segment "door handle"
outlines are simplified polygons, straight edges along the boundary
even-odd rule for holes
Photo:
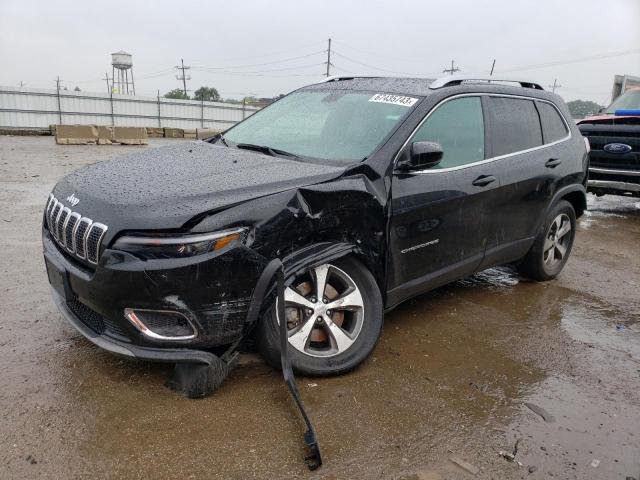
[[[554,168],[561,164],[561,160],[557,158],[550,158],[545,164],[546,167],[549,168]]]
[[[496,181],[496,177],[492,175],[481,175],[472,182],[473,185],[482,187],[486,186],[495,181]]]

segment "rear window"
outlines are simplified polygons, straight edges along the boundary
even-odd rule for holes
[[[493,126],[493,156],[500,156],[537,147],[542,145],[542,131],[539,116],[533,100],[501,97],[490,97]]]
[[[541,102],[536,102],[540,116],[544,140],[544,143],[550,143],[561,139],[567,136],[568,132],[567,127],[555,107],[547,103]]]

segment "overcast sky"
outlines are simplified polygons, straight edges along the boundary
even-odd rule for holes
[[[607,103],[610,97],[613,75],[625,73],[640,76],[640,0],[517,0],[365,1],[332,0],[174,1],[67,1],[0,0],[0,85],[54,88],[57,74],[69,90],[77,86],[86,91],[106,91],[105,72],[111,74],[110,53],[123,49],[132,54],[137,94],[155,95],[180,86],[174,67],[182,59],[191,66],[189,90],[204,85],[216,87],[223,97],[272,96],[318,80],[325,73],[327,38],[333,38],[332,72],[439,77],[453,58],[463,74],[488,74],[494,57],[497,63],[494,75],[536,80],[546,87],[557,79],[561,86],[557,91],[567,100],[581,98]]]

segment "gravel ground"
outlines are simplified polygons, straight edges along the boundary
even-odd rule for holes
[[[459,479],[474,478],[640,479],[640,201],[621,197],[589,198],[589,212],[581,219],[571,259],[558,279],[543,284],[526,281],[507,268],[489,270],[412,300],[387,315],[382,339],[370,359],[352,374],[321,379],[298,378],[299,388],[317,429],[326,465],[312,474],[302,465],[302,427],[279,375],[253,354],[247,354],[219,392],[203,400],[188,400],[162,386],[171,367],[123,360],[100,351],[65,324],[50,298],[40,245],[41,214],[48,194],[57,179],[80,166],[143,147],[103,146],[57,146],[51,137],[0,137],[0,303],[2,310],[0,332],[0,478],[141,478],[327,478]],[[152,146],[176,140],[152,140]]]

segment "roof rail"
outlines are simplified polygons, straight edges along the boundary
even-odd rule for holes
[[[448,76],[439,78],[432,82],[429,87],[431,89],[437,89],[449,86],[454,86],[462,84],[463,82],[467,82],[474,83],[472,82],[501,83],[517,83],[522,87],[540,90],[544,90],[540,84],[528,81],[508,79],[503,79],[491,77],[484,77],[452,76]]]
[[[335,75],[327,77],[315,83],[325,83],[335,81],[346,80],[358,78],[384,78],[379,75],[365,75],[353,74],[349,75]]]

